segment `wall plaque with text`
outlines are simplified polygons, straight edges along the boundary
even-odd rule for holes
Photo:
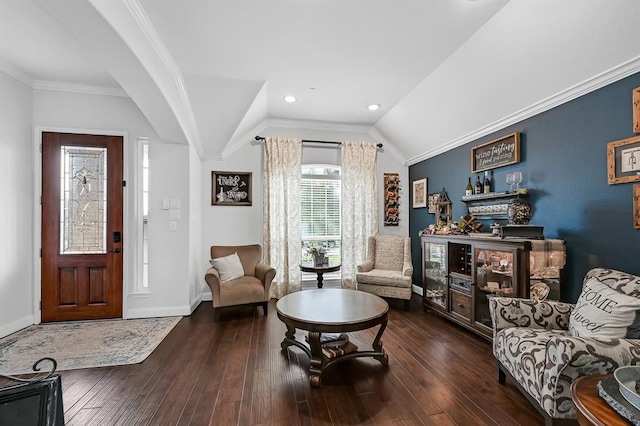
[[[473,173],[496,168],[520,162],[520,136],[519,131],[472,148],[471,153],[471,164]]]
[[[252,206],[251,180],[252,176],[252,172],[232,172],[212,171],[212,205],[225,205]]]

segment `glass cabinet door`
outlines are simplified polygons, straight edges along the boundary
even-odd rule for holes
[[[447,286],[447,253],[446,242],[433,242],[425,241],[423,244],[424,266],[423,270],[424,282],[424,297],[426,302],[434,304],[446,309],[448,305],[447,302],[448,293]]]
[[[492,324],[491,318],[489,314],[489,298],[494,296],[517,297],[516,290],[516,282],[514,282],[514,273],[515,251],[507,250],[499,250],[483,248],[474,246],[475,274],[474,317],[476,324],[480,324],[490,328]]]

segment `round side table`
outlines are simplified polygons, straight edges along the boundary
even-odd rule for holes
[[[332,263],[320,265],[316,265],[312,263],[304,263],[300,265],[300,270],[304,272],[317,273],[317,288],[323,288],[323,274],[340,270],[342,264],[338,263],[338,264]]]

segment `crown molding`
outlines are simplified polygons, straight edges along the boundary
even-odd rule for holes
[[[0,70],[10,76],[24,84],[30,87],[33,87],[34,80],[25,73],[15,67],[4,61],[0,61]]]
[[[174,105],[167,99],[171,108],[173,109],[182,128],[188,141],[190,141],[200,156],[203,157],[204,153],[195,116],[193,112],[183,76],[178,67],[138,0],[124,0],[124,3],[131,15],[165,68],[168,73],[173,80],[179,100],[179,105]]]
[[[269,118],[265,120],[268,127],[319,130],[348,132],[363,133],[368,134],[372,126],[366,125],[360,125],[322,121],[308,120],[278,119],[280,118]]]
[[[401,164],[406,166],[404,157],[395,149],[392,144],[388,142],[388,141],[377,129],[372,127],[369,132],[369,135],[377,142],[383,144],[383,151],[388,152]]]
[[[555,94],[532,105],[460,137],[417,156],[408,159],[405,164],[409,166],[438,155],[483,137],[551,109],[627,77],[640,71],[640,55],[619,65]]]
[[[55,91],[106,96],[129,97],[127,93],[122,88],[111,88],[105,87],[63,82],[39,80],[35,80],[31,86],[36,90],[42,90]]]

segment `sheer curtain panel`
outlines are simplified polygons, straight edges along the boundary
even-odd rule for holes
[[[265,141],[264,192],[264,223],[263,228],[264,254],[265,262],[276,269],[276,275],[271,287],[271,297],[280,298],[289,293],[301,290],[301,273],[299,267],[301,259],[301,217],[300,210],[301,202],[300,198],[301,178],[301,140],[297,139],[267,137]]]
[[[356,281],[357,265],[365,261],[368,237],[375,235],[378,231],[378,215],[376,163],[377,148],[375,144],[359,142],[342,142],[342,149],[342,232],[342,287],[347,288],[356,288]]]

